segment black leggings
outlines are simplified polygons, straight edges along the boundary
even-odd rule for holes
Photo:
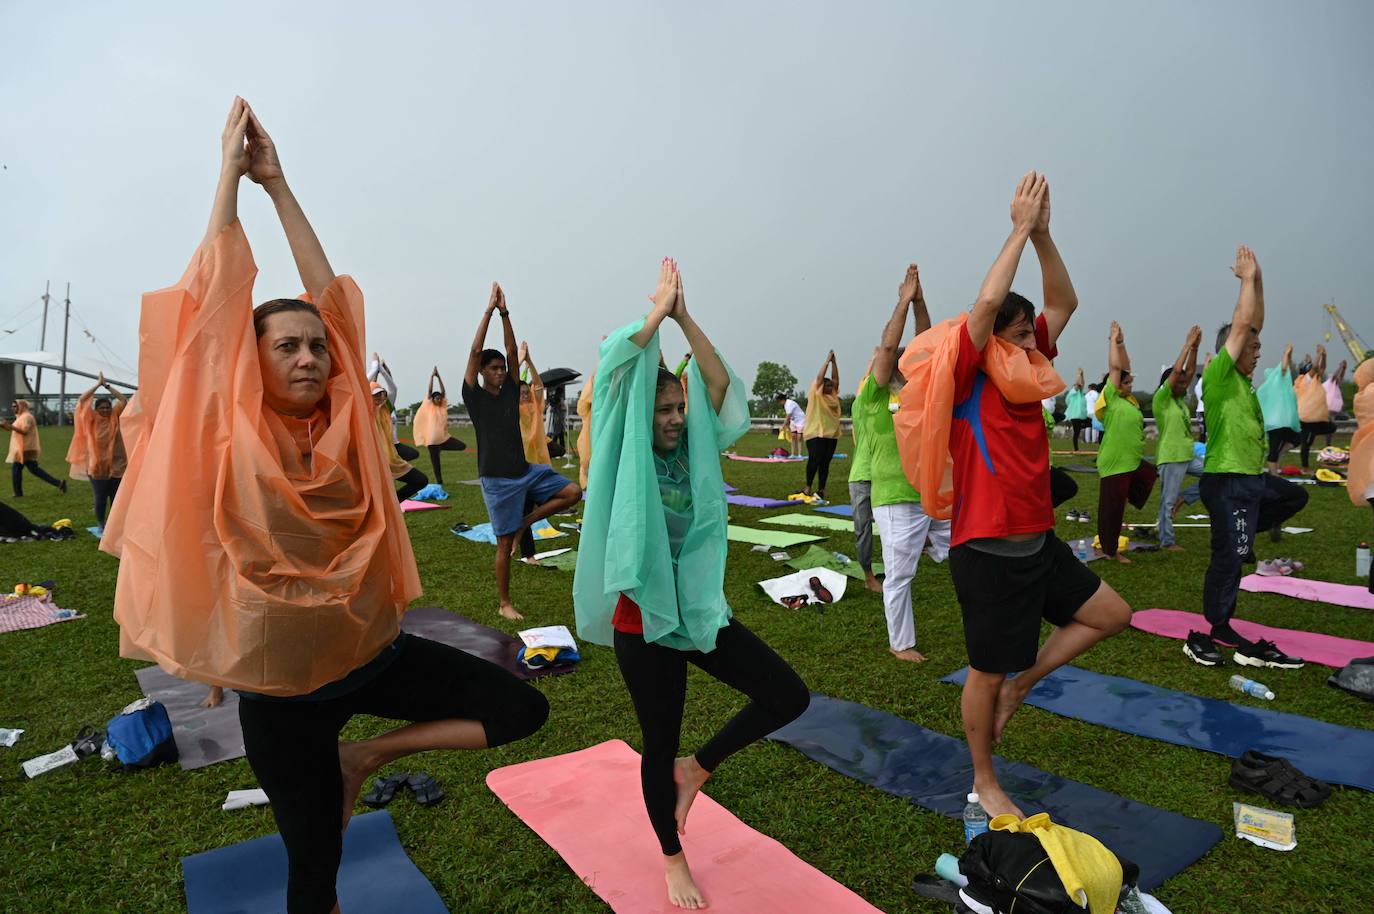
[[[1277,462],[1285,446],[1292,444],[1301,444],[1300,434],[1286,427],[1267,431],[1268,448],[1266,460],[1271,463]]]
[[[411,635],[402,635],[401,654],[379,677],[341,697],[319,701],[271,701],[241,698],[239,714],[247,758],[262,789],[266,792],[288,856],[287,910],[292,914],[326,914],[336,903],[335,884],[342,851],[342,780],[338,750],[339,732],[355,713],[404,721],[475,720],[484,725],[488,748],[513,742],[536,732],[548,718],[548,704],[542,693],[505,670],[455,648]]]
[[[1333,434],[1335,430],[1335,424],[1327,420],[1326,422],[1301,422],[1301,466],[1308,469],[1310,449],[1318,436],[1323,435]]]
[[[639,721],[642,735],[641,784],[648,816],[666,857],[681,852],[675,819],[676,791],[673,775],[686,696],[687,666],[689,662],[749,697],[749,702],[694,755],[699,765],[712,773],[727,757],[800,716],[809,705],[809,690],[793,669],[735,618],[717,633],[716,648],[710,652],[684,651],[646,642],[642,635],[614,632],[614,651]]]
[[[119,476],[105,479],[90,478],[94,494],[94,509],[98,527],[103,528],[105,524],[107,508],[116,496],[120,481]]]
[[[836,451],[838,438],[815,437],[806,439],[807,456],[806,481],[807,488],[811,488],[814,478],[819,475],[819,491],[826,489],[830,464]]]
[[[422,472],[411,466],[406,473],[396,480],[403,484],[397,491],[398,500],[405,501],[428,485],[428,479]]]
[[[13,493],[15,497],[23,497],[22,475],[25,468],[33,475],[55,487],[61,487],[62,483],[40,467],[36,459],[25,459],[23,463],[16,462],[11,465],[11,470]]]
[[[466,444],[458,439],[450,437],[441,444],[431,444],[427,447],[435,480],[441,487],[444,483],[440,459],[440,452],[445,451],[461,451],[466,450]]]
[[[1070,420],[1072,431],[1072,449],[1076,451],[1079,450],[1081,433],[1091,426],[1091,420],[1087,418],[1077,418]]]
[[[1050,490],[1052,505],[1056,508],[1072,498],[1078,493],[1079,488],[1075,480],[1064,469],[1057,467],[1051,467],[1050,474]]]
[[[405,461],[413,461],[419,458],[419,451],[412,447],[403,443],[395,442],[394,445],[398,455]]]

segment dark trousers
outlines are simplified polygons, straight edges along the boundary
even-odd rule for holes
[[[1328,421],[1324,422],[1300,422],[1301,438],[1300,448],[1301,464],[1303,468],[1308,468],[1310,449],[1318,436],[1332,434],[1336,431],[1334,423]]]
[[[397,491],[398,500],[404,501],[410,498],[428,484],[428,479],[423,473],[411,466],[407,472],[396,480],[403,485]]]
[[[1050,471],[1050,490],[1052,505],[1058,507],[1075,496],[1079,489],[1077,483],[1067,471],[1057,467],[1052,467]]]
[[[648,816],[665,856],[681,852],[675,821],[676,790],[672,772],[679,747],[681,725],[686,696],[687,664],[691,663],[745,695],[751,700],[694,755],[698,763],[709,772],[714,771],[727,757],[800,716],[809,704],[809,690],[794,670],[735,618],[718,632],[716,646],[712,652],[684,651],[646,642],[642,635],[614,632],[614,650],[639,721],[642,735],[641,783]]]
[[[1291,444],[1300,444],[1302,439],[1301,434],[1286,427],[1267,431],[1268,450],[1266,456],[1267,462],[1277,462],[1285,446]]]
[[[58,488],[63,484],[40,467],[36,459],[25,459],[22,463],[16,462],[11,465],[12,486],[14,497],[23,497],[22,475],[25,469],[38,478]]]
[[[838,439],[834,438],[818,437],[807,439],[805,443],[807,450],[806,485],[811,488],[814,478],[819,475],[819,490],[824,491],[827,485],[830,464],[836,451]]]
[[[319,701],[268,701],[242,697],[238,706],[247,759],[267,796],[288,855],[287,911],[291,914],[327,914],[336,902],[335,883],[342,850],[342,779],[338,750],[339,733],[352,715],[361,714],[406,721],[475,720],[483,724],[489,748],[521,739],[537,731],[548,718],[548,704],[542,693],[504,669],[449,646],[405,634],[400,656],[378,677],[345,696]]]
[[[1102,477],[1100,481],[1097,523],[1097,530],[1101,551],[1110,557],[1117,554],[1125,507],[1128,502],[1138,509],[1143,508],[1148,500],[1158,475],[1155,466],[1143,461],[1133,471]]]
[[[1270,474],[1253,475],[1204,473],[1200,485],[1201,498],[1209,513],[1211,536],[1211,558],[1204,578],[1203,601],[1204,616],[1215,626],[1229,622],[1235,612],[1244,561],[1252,555],[1255,537],[1260,533],[1282,524],[1305,506],[1309,495],[1302,487]]]
[[[1070,420],[1072,431],[1072,449],[1076,451],[1080,445],[1080,436],[1083,431],[1091,426],[1091,420],[1087,418]]]
[[[441,451],[461,451],[466,450],[466,444],[458,439],[450,437],[441,444],[431,444],[427,447],[435,480],[441,487],[444,483],[440,459]]]
[[[105,524],[107,509],[115,497],[120,483],[120,477],[114,477],[103,479],[90,478],[94,494],[94,510],[97,521],[97,526],[103,528]]]

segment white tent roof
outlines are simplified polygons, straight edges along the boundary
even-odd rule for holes
[[[136,379],[126,379],[130,373],[128,369],[112,365],[106,362],[84,356],[69,354],[67,360],[67,371],[71,374],[89,378],[94,381],[102,372],[108,381],[117,386],[130,389],[136,388]],[[60,353],[38,350],[24,352],[0,353],[0,363],[14,363],[41,368],[58,372],[62,371],[62,358]],[[46,392],[55,394],[58,381],[54,380],[52,389],[45,383]]]

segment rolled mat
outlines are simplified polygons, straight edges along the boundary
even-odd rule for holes
[[[677,914],[680,910],[668,902],[663,877],[663,856],[647,818],[641,792],[638,754],[621,740],[611,740],[580,751],[499,768],[488,775],[487,785],[506,806],[562,857],[575,874],[618,914]],[[784,845],[752,829],[703,793],[696,797],[682,842],[695,881],[715,914],[882,914],[878,909],[791,853]],[[803,794],[795,802],[807,802]]]
[[[1248,750],[1284,757],[1305,774],[1329,782],[1374,791],[1374,731],[1344,727],[1293,714],[1242,705],[1162,688],[1127,678],[1096,673],[1066,665],[1037,683],[1024,702],[1059,715],[1149,738],[1236,758]],[[940,681],[963,684],[966,668],[945,677]]]
[[[960,818],[973,777],[968,747],[962,740],[933,732],[904,719],[866,706],[813,693],[809,708],[800,718],[770,735],[837,772],[948,817]],[[1047,811],[1054,820],[1094,836],[1115,853],[1140,866],[1140,888],[1150,891],[1197,860],[1223,837],[1217,825],[1144,804],[1016,762],[993,757],[1000,784],[1026,814]]]
[[[445,644],[486,660],[512,673],[522,679],[530,679],[569,672],[573,667],[546,667],[530,670],[518,661],[517,656],[523,645],[519,639],[497,629],[478,623],[459,614],[436,606],[411,608],[402,619],[401,626],[403,631]]]
[[[728,494],[726,500],[728,504],[738,506],[756,508],[765,508],[785,507],[795,504],[789,500],[733,494]]]
[[[732,541],[783,548],[808,543],[821,542],[825,537],[774,530],[764,530],[730,524],[727,529],[727,539]]]
[[[231,689],[226,689],[220,704],[213,708],[202,707],[201,703],[207,696],[209,687],[202,683],[188,681],[172,676],[155,665],[137,670],[135,674],[141,690],[146,697],[160,701],[167,708],[182,770],[195,770],[218,762],[241,758],[245,753],[238,712],[239,695]]]
[[[1374,596],[1365,585],[1351,585],[1285,576],[1263,576],[1251,573],[1242,578],[1240,588],[1250,592],[1279,594],[1300,599],[1362,609],[1374,609]]]
[[[1273,641],[1284,651],[1312,662],[1340,669],[1355,658],[1374,656],[1374,643],[1338,637],[1326,634],[1272,627],[1240,619],[1234,617],[1231,621],[1236,632],[1250,641],[1263,639]],[[1209,632],[1211,624],[1200,614],[1167,609],[1147,609],[1134,612],[1131,625],[1139,630],[1185,641],[1191,631]]]
[[[410,859],[401,845],[389,812],[382,811],[353,816],[344,835],[343,850],[336,886],[341,911],[403,911],[409,914],[446,914],[448,910],[431,884]],[[287,856],[279,833],[182,858],[188,914],[283,914],[286,910]]]

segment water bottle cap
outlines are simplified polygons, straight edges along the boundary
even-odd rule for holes
[[[967,802],[972,803],[979,803],[979,796],[976,792],[972,792],[967,795]]]

